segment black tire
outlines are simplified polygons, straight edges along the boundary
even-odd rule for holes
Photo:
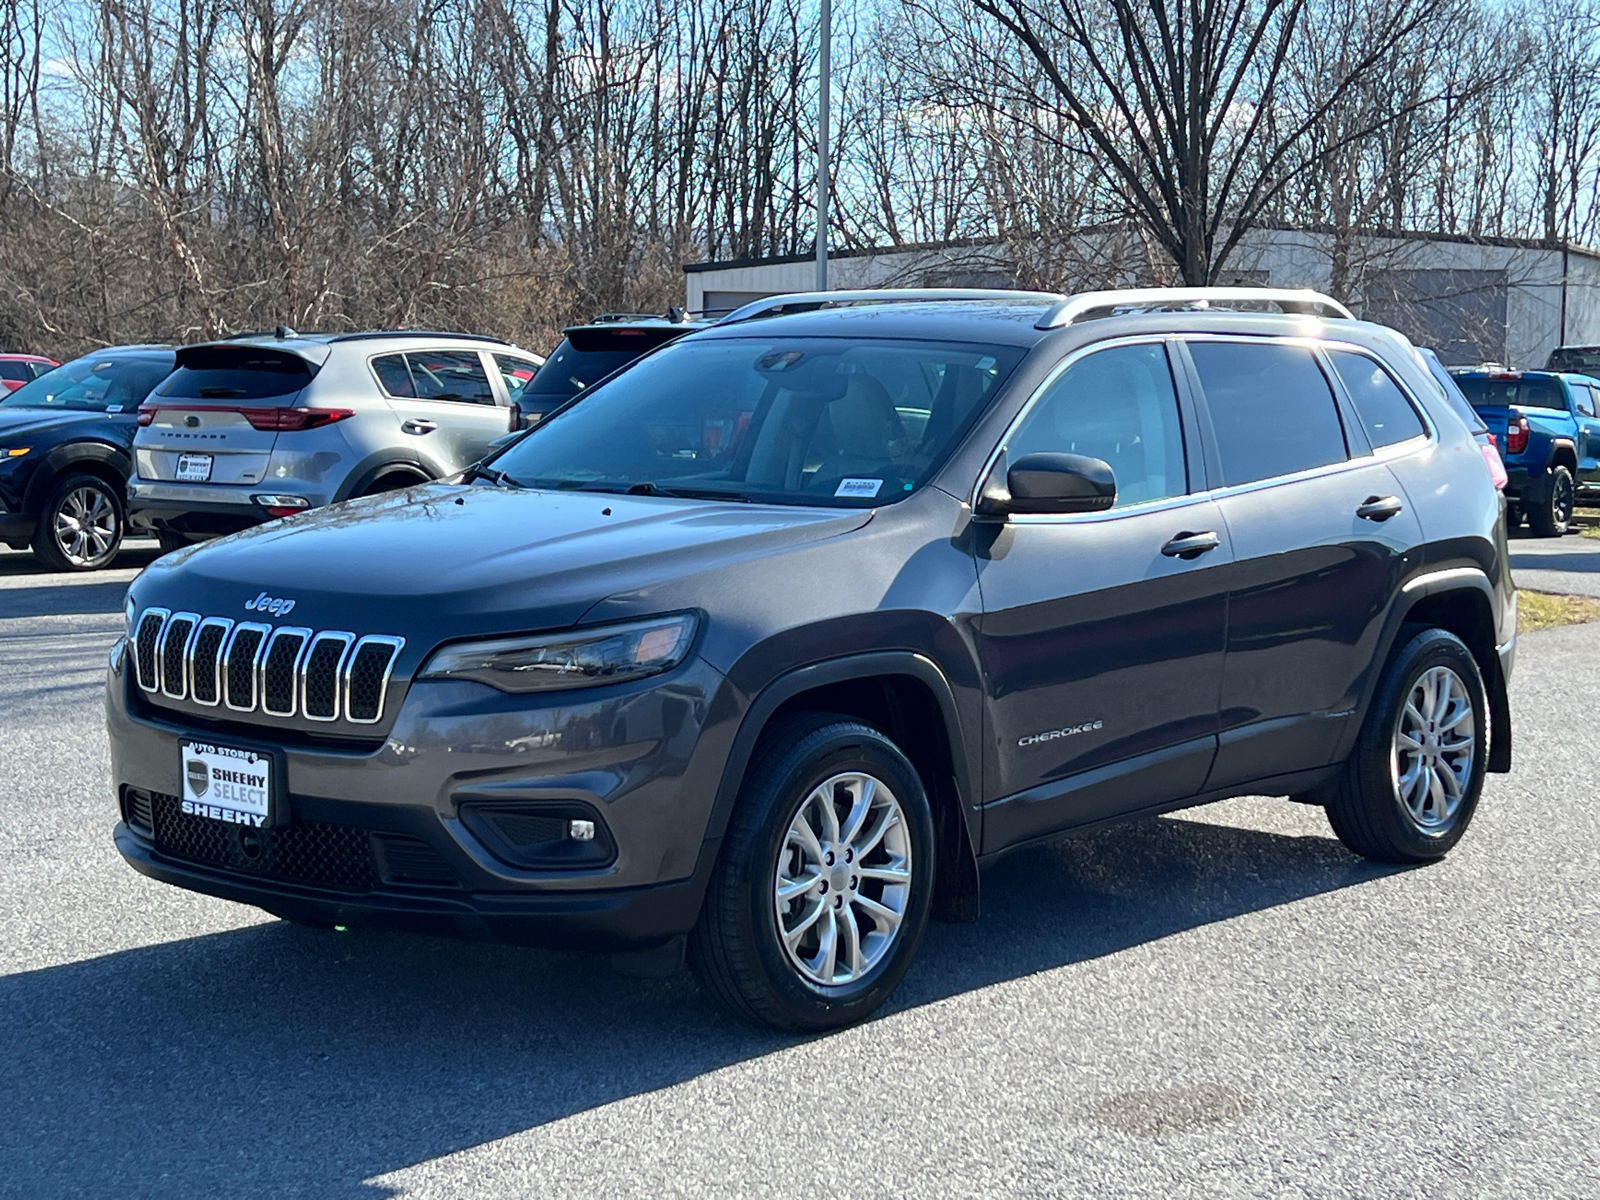
[[[1337,782],[1325,809],[1334,832],[1349,849],[1373,861],[1416,864],[1441,858],[1460,840],[1473,816],[1482,788],[1488,753],[1489,715],[1484,685],[1473,655],[1460,640],[1446,630],[1407,628],[1401,635],[1403,642],[1385,670],[1354,751]],[[1433,798],[1425,798],[1427,779],[1413,797],[1424,808],[1420,815],[1400,797],[1405,766],[1426,756],[1405,751],[1400,737],[1402,713],[1426,674],[1441,668],[1456,678],[1470,703],[1473,741],[1469,761],[1460,773],[1441,759],[1434,773],[1440,787]],[[1443,744],[1447,730],[1425,726],[1436,750]],[[1452,797],[1446,785],[1455,780],[1455,807],[1448,807]]]
[[[1527,506],[1527,517],[1531,530],[1539,537],[1557,537],[1568,533],[1571,524],[1575,499],[1575,490],[1572,474],[1564,465],[1551,467],[1549,485],[1541,501]]]
[[[689,960],[705,987],[730,1013],[749,1022],[793,1032],[823,1031],[860,1021],[880,1006],[901,980],[917,950],[927,922],[934,885],[934,825],[924,786],[910,762],[888,737],[857,720],[833,714],[807,713],[785,721],[765,738],[753,758],[720,851],[699,922],[688,939]],[[889,790],[900,811],[910,869],[909,891],[894,898],[905,907],[879,958],[852,981],[825,985],[809,978],[784,944],[774,888],[790,856],[804,853],[789,841],[790,828],[828,779],[852,773],[868,776]],[[835,944],[852,945],[860,956],[882,926],[863,932],[854,875],[836,886],[832,901],[811,891],[789,903],[799,906],[818,900],[827,924],[836,930]],[[879,886],[878,900],[888,900],[888,890],[871,881],[860,885],[860,896]],[[848,939],[842,921],[850,920],[857,933]],[[858,861],[871,870],[872,849]],[[829,888],[818,867],[821,893]]]
[[[158,529],[156,536],[162,556],[188,547],[191,543],[182,535]]]
[[[429,482],[426,477],[406,471],[399,471],[381,475],[368,484],[360,491],[359,496],[364,497],[387,493]]]
[[[124,509],[118,490],[97,476],[84,473],[66,474],[54,484],[41,509],[32,547],[37,557],[53,570],[64,572],[82,572],[102,569],[110,565],[119,551],[125,531]]]
[[[1506,509],[1506,519],[1508,533],[1517,531],[1523,523],[1523,512],[1518,502],[1508,502]]]

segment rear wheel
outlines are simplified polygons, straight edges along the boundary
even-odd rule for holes
[[[1357,744],[1326,807],[1330,823],[1341,842],[1360,855],[1377,861],[1407,863],[1429,861],[1443,856],[1460,840],[1476,809],[1485,771],[1489,726],[1485,689],[1472,653],[1456,636],[1442,629],[1416,630],[1387,668]]]
[[[689,940],[689,957],[703,983],[726,1008],[743,1019],[790,1031],[819,1031],[857,1022],[879,1007],[903,977],[924,932],[933,888],[934,838],[932,817],[922,782],[904,754],[885,735],[855,720],[826,714],[806,714],[775,731],[753,761],[720,854],[700,920]]]
[[[1572,519],[1575,500],[1575,489],[1572,475],[1566,466],[1558,465],[1551,468],[1550,482],[1542,501],[1527,505],[1527,516],[1532,532],[1541,537],[1562,536],[1568,532]]]
[[[124,521],[121,501],[112,487],[99,477],[86,474],[71,474],[57,482],[50,493],[41,512],[33,544],[36,555],[54,570],[75,572],[97,570],[109,565],[116,555],[123,539]]]

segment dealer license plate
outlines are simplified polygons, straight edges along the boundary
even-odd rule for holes
[[[213,467],[213,456],[208,454],[179,454],[176,473],[176,482],[206,482],[210,479]]]
[[[186,741],[181,744],[181,762],[183,786],[182,811],[187,814],[238,825],[257,827],[269,825],[272,813],[272,764],[270,758],[260,753],[207,743]]]

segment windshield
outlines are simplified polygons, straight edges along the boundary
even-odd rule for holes
[[[538,487],[720,496],[785,503],[867,506],[891,502],[912,491],[948,453],[1024,355],[1019,348],[914,341],[689,337],[648,357],[585,399],[561,411],[495,458],[493,467],[515,484]]]
[[[30,382],[0,400],[0,405],[10,408],[45,408],[80,411],[133,411],[172,370],[175,355],[171,351],[139,355],[89,355],[65,364]]]
[[[551,397],[558,401],[567,399],[642,355],[652,347],[642,346],[636,349],[610,350],[582,352],[573,347],[570,341],[564,339],[535,376],[526,393],[530,397]]]
[[[1559,410],[1564,411],[1567,407],[1559,381],[1552,379],[1497,379],[1467,376],[1458,378],[1457,382],[1471,404],[1477,407],[1511,406]]]

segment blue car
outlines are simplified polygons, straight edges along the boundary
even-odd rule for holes
[[[1600,379],[1573,373],[1542,371],[1509,371],[1478,368],[1454,370],[1450,373],[1498,443],[1507,470],[1508,521],[1513,528],[1525,517],[1536,536],[1561,536],[1571,528],[1574,506],[1580,499],[1593,500],[1600,495]]]
[[[0,542],[18,550],[31,547],[38,558],[54,571],[91,571],[110,565],[119,550],[126,525],[125,488],[132,466],[131,450],[139,405],[174,368],[174,350],[165,346],[133,346],[103,349],[62,365],[0,398]]]

